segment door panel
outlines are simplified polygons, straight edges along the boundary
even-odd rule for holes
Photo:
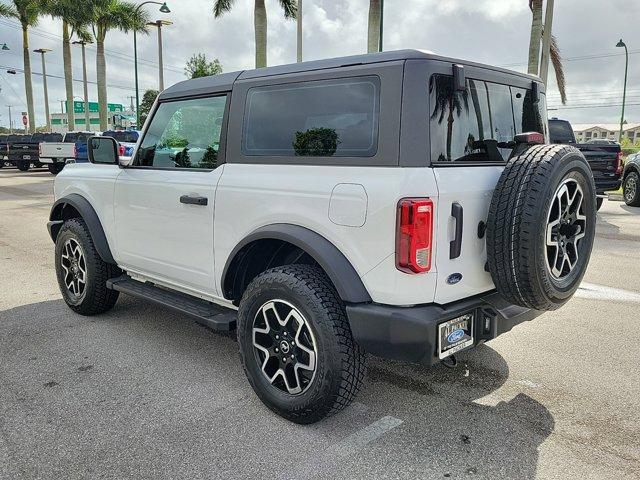
[[[116,183],[115,202],[116,241],[118,254],[118,263],[124,267],[192,289],[207,293],[215,293],[213,278],[213,224],[215,188],[223,168],[208,172],[196,171],[152,170],[128,168],[123,170]],[[180,197],[185,196],[208,198],[207,205],[186,204],[181,202]]]

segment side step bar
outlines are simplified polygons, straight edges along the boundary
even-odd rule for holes
[[[235,329],[237,315],[235,311],[185,294],[156,286],[150,282],[144,283],[133,279],[127,275],[107,280],[107,288],[150,301],[170,308],[195,318],[196,322],[218,331],[229,331]]]

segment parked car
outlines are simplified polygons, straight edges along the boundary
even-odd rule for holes
[[[87,139],[92,136],[96,136],[96,132],[69,132],[64,135],[64,139],[60,142],[40,142],[40,162],[47,165],[48,169],[52,174],[56,174],[60,172],[68,161],[72,161],[76,163],[88,162],[87,147]]]
[[[640,206],[640,152],[627,157],[627,160],[625,164],[622,183],[624,200],[627,205],[636,207]]]
[[[595,233],[595,184],[585,156],[572,146],[543,144],[548,130],[544,86],[537,77],[418,51],[407,50],[292,64],[187,80],[161,92],[131,160],[120,160],[115,139],[105,136],[89,139],[89,164],[68,165],[55,179],[55,200],[47,227],[54,242],[57,280],[67,306],[85,316],[111,310],[122,291],[175,309],[216,330],[236,330],[245,374],[258,397],[272,410],[298,424],[315,422],[348,406],[360,388],[364,377],[365,352],[407,362],[455,364],[455,355],[508,331],[516,325],[562,306],[577,290],[589,261]]]
[[[39,160],[39,144],[42,142],[58,142],[62,140],[62,134],[56,133],[36,133],[32,135],[24,135],[10,136],[8,140],[8,157],[9,161],[22,171],[28,171],[31,165],[37,168],[42,166]]]
[[[572,145],[583,153],[591,168],[596,186],[597,202],[597,209],[601,208],[606,192],[620,189],[623,170],[622,153],[620,145],[616,142],[600,139],[589,141],[585,143],[577,143],[570,123],[566,120],[551,117],[549,125],[550,142],[554,144],[565,144]]]
[[[0,135],[0,168],[4,167],[4,166],[10,162],[8,162],[7,153],[7,140],[9,136],[8,134],[4,135]]]
[[[112,130],[103,132],[102,136],[108,136],[114,138],[118,143],[120,147],[119,154],[124,157],[131,157],[137,142],[140,136],[140,132],[135,130]]]

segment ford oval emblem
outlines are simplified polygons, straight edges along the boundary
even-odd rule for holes
[[[453,285],[459,283],[462,279],[463,277],[461,273],[454,273],[450,275],[449,275],[446,281],[449,285]]]
[[[448,334],[447,339],[448,343],[454,343],[458,341],[463,337],[465,333],[464,329],[458,329]]]

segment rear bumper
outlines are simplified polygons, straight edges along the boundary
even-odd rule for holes
[[[510,330],[517,324],[534,319],[544,312],[525,308],[510,304],[497,293],[490,293],[446,305],[433,304],[409,307],[402,307],[374,304],[363,304],[347,305],[346,309],[354,338],[367,352],[380,357],[409,362],[431,365],[440,361],[437,351],[438,345],[438,325],[443,322],[471,312],[475,313],[474,336],[474,346],[485,341],[490,340]]]
[[[614,191],[619,189],[621,185],[621,178],[612,178],[610,179],[596,179],[595,183],[596,187],[596,195],[602,195],[608,191]]]

